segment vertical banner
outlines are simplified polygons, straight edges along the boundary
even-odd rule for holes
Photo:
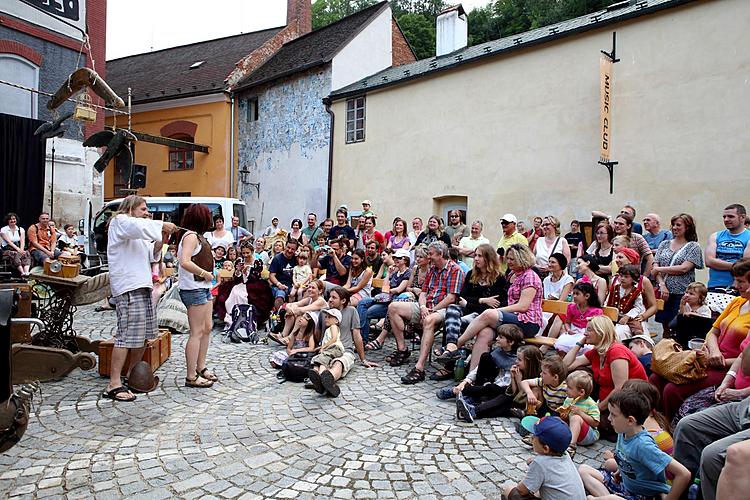
[[[611,161],[610,155],[612,134],[611,133],[612,92],[613,76],[613,62],[611,58],[602,53],[600,60],[600,162],[607,163]]]

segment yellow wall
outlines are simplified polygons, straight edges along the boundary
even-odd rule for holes
[[[639,222],[648,211],[660,214],[667,230],[671,216],[684,211],[696,217],[700,242],[704,246],[711,232],[723,228],[721,210],[730,203],[748,203],[750,141],[746,134],[750,105],[748,74],[750,55],[740,47],[750,47],[750,2],[741,0],[695,2],[624,23],[454,69],[366,95],[366,142],[345,145],[346,102],[338,100],[333,107],[335,116],[332,206],[358,207],[361,199],[370,199],[384,231],[394,216],[427,218],[445,195],[465,195],[468,199],[468,220],[482,219],[487,237],[496,242],[500,234],[499,218],[507,211],[528,222],[533,215],[553,214],[562,219],[565,233],[572,218],[590,221],[594,208],[616,214],[625,202],[636,206]],[[620,162],[614,173],[614,195],[609,195],[609,177],[605,168],[599,164],[599,50],[611,50],[613,29],[617,31],[617,56],[622,60],[614,66],[613,111],[613,159]]]
[[[194,196],[229,196],[230,126],[230,105],[228,101],[178,107],[137,113],[132,114],[132,130],[159,136],[161,128],[170,123],[179,120],[189,121],[197,124],[194,143],[209,146],[209,153],[194,152],[194,168],[190,170],[169,171],[168,153],[169,147],[143,142],[136,142],[135,162],[148,166],[146,188],[137,191],[139,195],[152,196],[163,196],[168,193],[189,192]],[[114,163],[105,172],[105,199],[114,199]],[[125,117],[118,116],[117,127],[123,127],[127,123]],[[110,117],[108,125],[113,123]]]

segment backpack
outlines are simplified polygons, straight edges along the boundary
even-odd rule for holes
[[[301,353],[295,353],[288,357],[283,363],[280,372],[280,378],[283,377],[286,381],[297,382],[304,382],[308,376],[308,372],[312,367],[311,360],[315,353],[306,352]]]
[[[231,311],[232,322],[226,334],[226,341],[233,343],[251,342],[249,343],[257,344],[259,340],[259,334],[257,330],[256,313],[254,306],[249,304],[236,304]]]

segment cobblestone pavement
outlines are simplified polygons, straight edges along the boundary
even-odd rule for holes
[[[266,360],[273,346],[225,345],[214,331],[208,362],[222,380],[211,389],[184,388],[184,335],[173,336],[172,357],[157,372],[162,381],[156,390],[132,403],[117,403],[99,398],[106,381],[94,371],[76,371],[62,381],[43,384],[43,395],[37,394],[28,430],[20,443],[0,457],[0,496],[33,498],[169,498],[498,498],[503,482],[523,478],[530,450],[522,445],[510,419],[480,420],[475,424],[458,423],[454,418],[455,404],[436,400],[435,389],[446,383],[428,382],[412,386],[400,385],[406,367],[355,368],[341,384],[342,392],[338,399],[325,398],[294,383],[279,384]],[[75,325],[80,334],[95,338],[110,337],[115,323],[114,312],[97,313],[89,306],[78,311]],[[603,445],[580,447],[574,462],[598,464]],[[393,347],[389,345],[372,359],[378,360]]]

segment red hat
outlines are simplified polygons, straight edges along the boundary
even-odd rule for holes
[[[618,253],[625,255],[631,264],[638,264],[640,261],[640,256],[637,251],[633,249],[628,247],[624,247],[619,249]]]

